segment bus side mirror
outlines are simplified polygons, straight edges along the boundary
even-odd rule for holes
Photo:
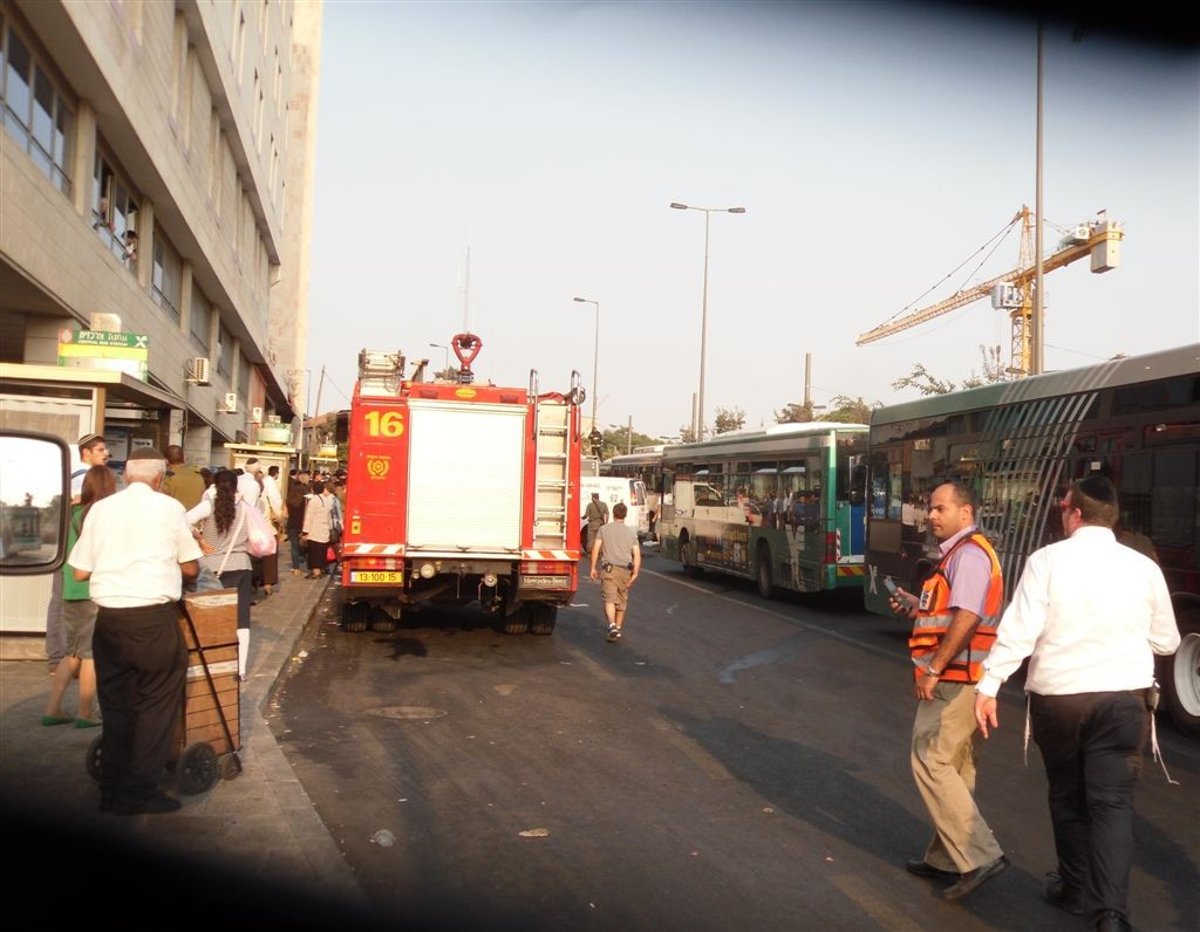
[[[67,446],[59,437],[22,431],[4,430],[0,432],[0,576],[47,574],[61,569],[66,557],[66,530],[70,504],[70,454]]]

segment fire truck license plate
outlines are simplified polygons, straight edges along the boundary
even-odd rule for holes
[[[350,571],[350,583],[377,584],[403,584],[403,571]]]

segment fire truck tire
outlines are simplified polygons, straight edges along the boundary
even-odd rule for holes
[[[1177,610],[1177,624],[1182,640],[1175,654],[1160,660],[1160,683],[1163,688],[1163,696],[1172,720],[1180,732],[1191,737],[1200,737],[1200,606]]]
[[[369,614],[369,626],[372,632],[379,633],[392,633],[396,631],[398,627],[398,622],[382,608],[376,607],[371,610]]]
[[[342,606],[342,628],[349,633],[360,633],[366,631],[369,610],[369,606],[365,603],[350,603]]]
[[[532,603],[529,607],[531,612],[530,633],[534,635],[552,635],[556,626],[557,606],[545,603]]]
[[[524,634],[530,629],[531,613],[531,606],[528,602],[520,606],[512,613],[505,616],[504,621],[504,633],[510,635],[519,635]]]

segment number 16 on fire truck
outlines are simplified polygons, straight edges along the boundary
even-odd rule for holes
[[[537,371],[531,371],[528,389],[475,385],[470,365],[483,343],[477,336],[462,332],[451,341],[461,366],[453,380],[422,381],[424,366],[405,379],[403,354],[362,350],[350,415],[346,507],[341,558],[343,626],[347,631],[394,631],[405,608],[424,602],[463,604],[477,601],[485,611],[498,615],[506,633],[552,634],[558,606],[568,604],[576,590],[579,557],[580,409],[585,393],[574,370],[568,393],[539,393]]]

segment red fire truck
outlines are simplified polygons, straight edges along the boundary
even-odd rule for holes
[[[402,353],[362,350],[349,422],[347,491],[340,573],[343,600],[342,623],[346,631],[394,631],[405,608],[424,602],[464,604],[477,600],[485,611],[499,615],[506,633],[552,634],[559,605],[568,604],[576,590],[579,557],[580,407],[584,397],[578,372],[573,372],[568,393],[540,393],[536,371],[531,371],[528,389],[475,384],[471,366],[483,343],[478,336],[462,332],[451,341],[460,366],[453,380],[424,381],[424,364],[405,379]]]

